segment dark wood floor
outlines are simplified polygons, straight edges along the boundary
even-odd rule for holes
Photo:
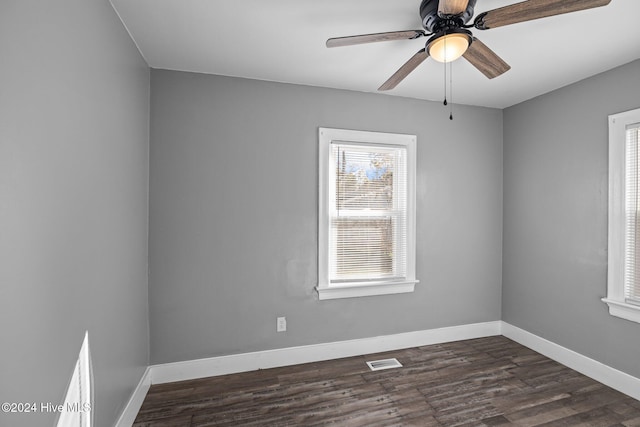
[[[133,427],[244,426],[423,426],[627,426],[640,426],[640,402],[609,388],[504,337],[498,336],[415,348],[361,357],[357,357],[151,386]],[[364,361],[395,357],[403,364],[403,368],[371,372]]]

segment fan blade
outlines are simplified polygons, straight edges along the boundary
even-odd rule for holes
[[[409,39],[415,39],[425,35],[424,31],[420,30],[408,30],[406,31],[402,31],[379,33],[342,37],[328,39],[326,43],[326,47],[337,47],[368,43],[386,41]]]
[[[427,59],[429,55],[424,48],[415,54],[402,66],[384,83],[379,87],[378,91],[383,91],[390,90],[394,88],[405,78],[418,66],[425,60]]]
[[[478,16],[476,20],[476,27],[483,30],[541,18],[604,6],[609,4],[611,0],[528,0],[492,10]]]
[[[495,53],[477,38],[474,38],[471,44],[463,56],[467,60],[475,67],[484,74],[487,78],[492,79],[502,74],[512,68]]]
[[[457,15],[464,12],[468,6],[469,0],[440,0],[438,7],[438,15],[443,16]]]

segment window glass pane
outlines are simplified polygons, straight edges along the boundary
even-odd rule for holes
[[[334,145],[335,155],[337,164],[336,171],[336,209],[340,210],[351,209],[364,209],[387,210],[393,209],[393,181],[394,169],[396,161],[394,152],[382,151],[373,151],[360,148],[338,145]]]
[[[354,281],[359,282],[385,279],[406,278],[406,148],[395,146],[332,143],[332,160],[335,165],[332,190],[332,207],[330,227],[330,282],[335,283]]]
[[[625,256],[624,281],[624,288],[625,300],[630,303],[636,304],[640,304],[640,283],[638,283],[640,278],[640,251],[638,247],[640,243],[640,199],[638,193],[640,189],[639,181],[640,177],[638,170],[640,150],[638,146],[640,138],[640,127],[637,125],[632,125],[626,130],[625,175]]]
[[[336,263],[335,280],[365,280],[393,276],[393,254],[394,250],[393,221],[389,216],[381,218],[335,218],[333,224],[337,233],[336,246]]]

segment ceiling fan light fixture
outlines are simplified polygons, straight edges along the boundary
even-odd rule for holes
[[[455,32],[441,35],[438,35],[427,43],[427,50],[430,56],[435,60],[439,62],[451,62],[461,57],[466,52],[471,42],[471,36],[465,32]]]

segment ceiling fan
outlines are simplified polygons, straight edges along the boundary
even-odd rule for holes
[[[425,31],[421,30],[398,31],[332,38],[326,41],[326,47],[338,47],[375,42],[429,37],[424,48],[420,50],[395,72],[378,90],[384,91],[393,89],[419,65],[430,56],[440,62],[451,62],[462,56],[489,79],[499,76],[509,70],[510,66],[488,47],[475,37],[469,29],[485,30],[541,18],[609,5],[611,0],[528,0],[481,13],[469,24],[474,14],[474,8],[477,0],[422,0],[420,7],[420,14]]]

